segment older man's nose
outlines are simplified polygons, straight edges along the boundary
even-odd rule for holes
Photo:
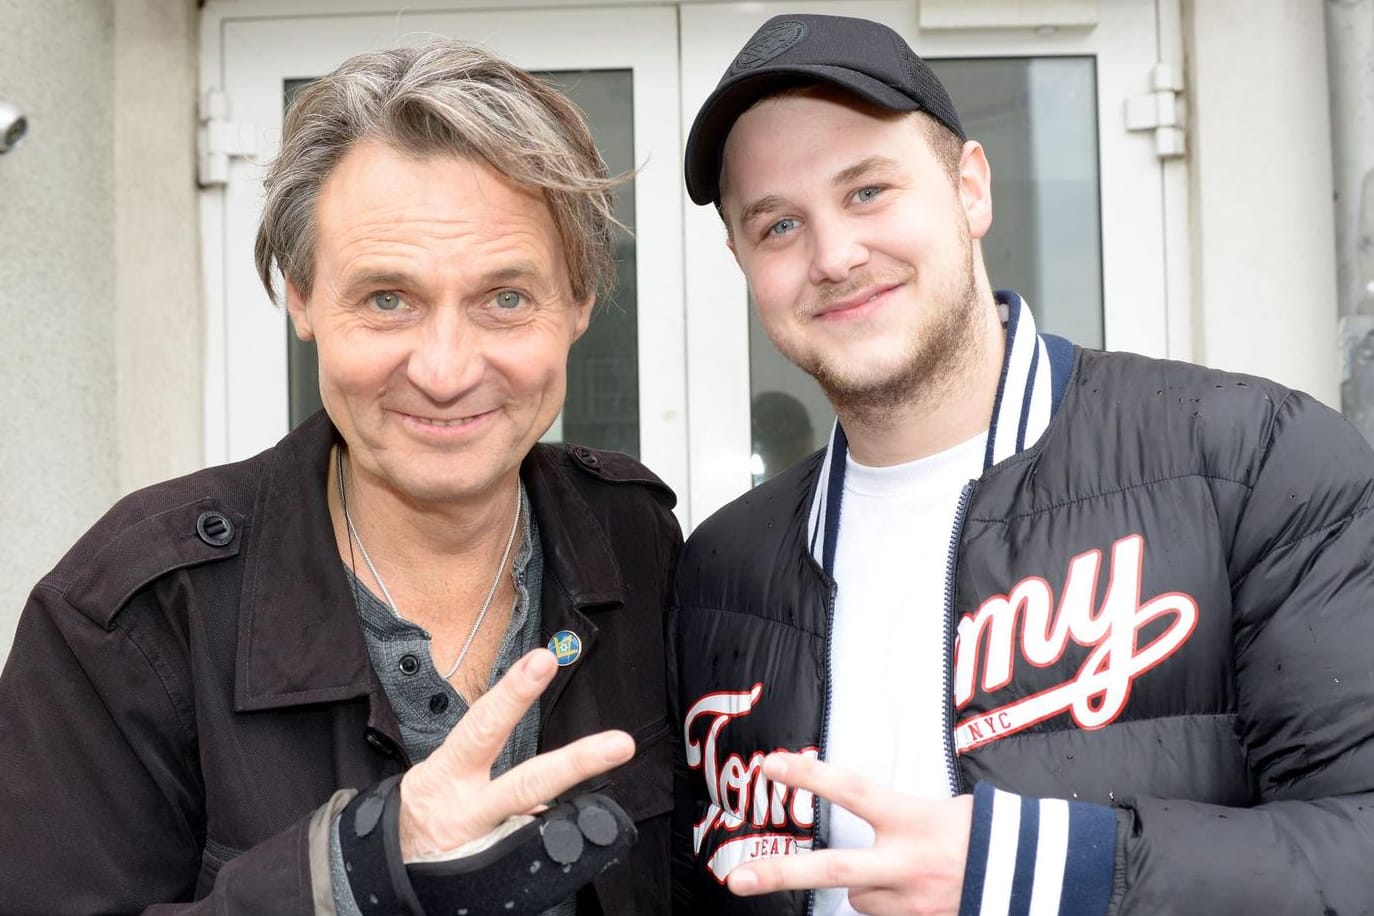
[[[420,334],[407,366],[408,380],[435,402],[452,401],[477,385],[483,374],[479,331],[460,316],[448,310],[440,309],[420,328]]]

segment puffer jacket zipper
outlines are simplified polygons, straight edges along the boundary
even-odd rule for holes
[[[954,646],[956,633],[955,611],[956,567],[963,526],[976,484],[975,480],[969,480],[963,488],[957,507],[947,560],[945,587],[945,640],[943,685],[944,695],[944,737],[949,781],[953,795],[962,793],[962,780],[958,769],[954,738],[954,720],[955,712],[952,686]]]
[[[944,740],[947,770],[952,793],[956,795],[962,793],[962,782],[956,762],[953,726],[954,715],[952,686],[953,670],[953,655],[955,634],[954,607],[958,549],[967,512],[977,481],[970,480],[963,486],[958,503],[947,557],[944,606],[945,646],[942,685],[945,699],[944,716]],[[818,758],[825,760],[832,699],[831,636],[833,632],[836,589],[832,585],[827,601],[826,628],[824,640],[824,692]],[[820,814],[821,802],[819,796],[813,796],[812,848],[819,849]],[[815,890],[807,892],[806,916],[814,916]]]
[[[837,587],[831,584],[827,601],[826,628],[824,639],[824,693],[818,759],[825,760],[832,699],[831,636],[833,632],[834,616]],[[812,850],[818,849],[819,842],[821,802],[820,797],[813,795]],[[806,916],[814,916],[815,898],[815,890],[808,890],[807,896]]]

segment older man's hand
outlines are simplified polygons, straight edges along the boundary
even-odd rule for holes
[[[528,653],[488,692],[476,701],[431,756],[408,771],[401,780],[399,829],[402,858],[408,862],[445,853],[492,831],[511,816],[535,812],[554,798],[582,782],[625,763],[634,755],[634,741],[625,731],[607,731],[591,735],[525,761],[493,780],[490,774],[493,761],[524,714],[552,680],[558,668],[554,655],[541,647]]]
[[[795,754],[774,752],[764,760],[763,771],[768,780],[814,792],[869,822],[875,833],[874,846],[860,849],[833,849],[757,860],[734,868],[726,879],[729,889],[737,895],[755,895],[778,891],[838,887],[849,888],[849,902],[856,911],[877,916],[953,916],[959,909],[973,810],[972,796],[933,800],[910,797],[830,764]]]

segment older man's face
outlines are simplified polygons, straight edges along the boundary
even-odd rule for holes
[[[357,484],[384,488],[405,501],[463,503],[514,487],[520,461],[556,418],[565,398],[567,352],[587,326],[592,300],[574,302],[557,229],[542,195],[512,183],[484,163],[449,157],[411,158],[374,141],[352,148],[323,185],[317,206],[316,273],[309,298],[288,287],[288,307],[299,337],[317,341],[323,405],[348,444]]]

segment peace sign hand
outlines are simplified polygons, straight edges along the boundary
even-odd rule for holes
[[[539,648],[527,653],[484,695],[473,704],[441,745],[429,757],[406,772],[400,784],[399,830],[402,859],[408,863],[443,855],[472,840],[486,835],[512,816],[537,812],[548,802],[582,782],[627,762],[634,753],[634,740],[624,731],[606,731],[584,737],[558,749],[536,755],[493,780],[490,769],[515,726],[552,680],[557,670],[556,658],[547,649]]]
[[[954,916],[959,909],[974,804],[971,795],[936,800],[916,798],[895,791],[859,775],[809,757],[781,752],[768,755],[763,764],[765,778],[814,793],[866,820],[875,830],[874,846],[860,849],[826,849],[803,854],[760,859],[734,868],[728,876],[727,887],[737,895],[748,896],[778,891],[839,887],[848,888],[850,904],[857,912],[882,916]]]

